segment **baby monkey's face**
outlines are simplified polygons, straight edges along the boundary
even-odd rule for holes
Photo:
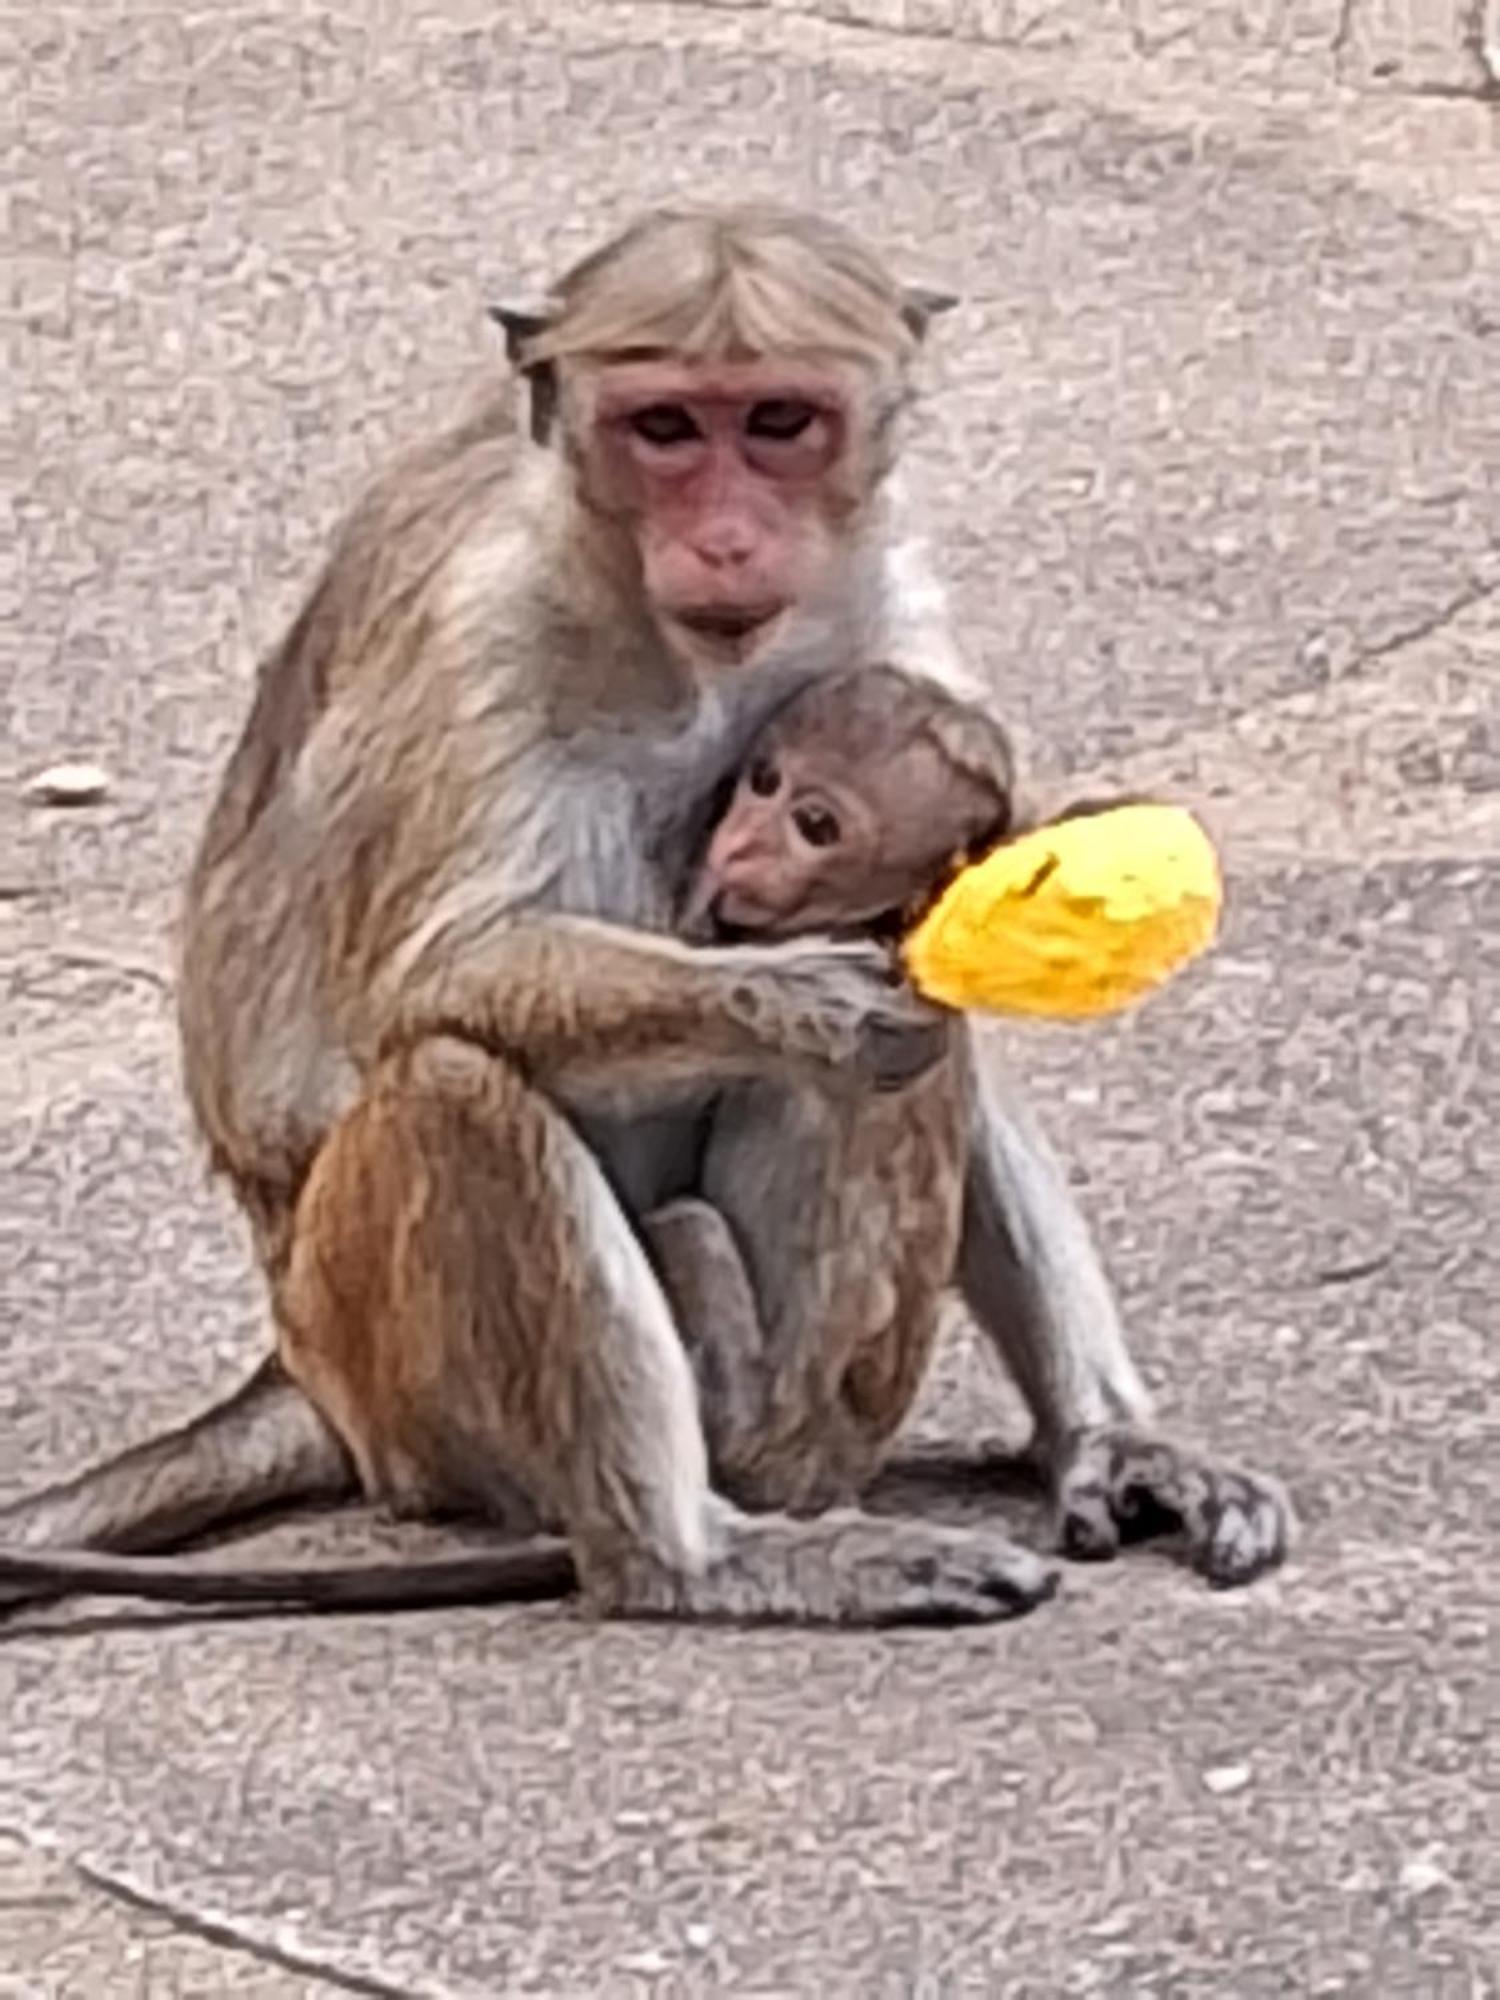
[[[904,740],[891,745],[887,754],[857,763],[825,732],[809,737],[772,726],[759,742],[740,775],[689,895],[684,927],[691,937],[751,934],[761,937],[865,929],[918,903],[1003,819],[1009,802],[953,771],[929,740]]]

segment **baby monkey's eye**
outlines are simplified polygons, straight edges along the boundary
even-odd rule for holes
[[[698,428],[689,411],[682,406],[664,403],[642,408],[632,413],[629,419],[631,429],[648,444],[663,447],[694,440],[699,436]]]
[[[773,762],[765,757],[753,762],[747,774],[747,781],[751,792],[760,797],[774,796],[780,785],[780,774]]]
[[[818,848],[830,847],[838,842],[841,836],[840,824],[834,814],[824,806],[805,805],[797,807],[792,815],[793,822],[802,838],[811,846]]]
[[[754,405],[747,420],[747,430],[751,435],[779,442],[792,440],[801,435],[813,421],[817,413],[813,405],[796,399],[766,399]]]

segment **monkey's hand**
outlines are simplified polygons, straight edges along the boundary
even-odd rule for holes
[[[1295,1525],[1290,1502],[1275,1480],[1214,1465],[1159,1437],[1123,1426],[1082,1429],[1068,1436],[1054,1466],[1054,1478],[1061,1550],[1076,1560],[1102,1560],[1114,1556],[1122,1544],[1160,1535],[1182,1536],[1193,1567],[1217,1588],[1243,1586],[1281,1563],[1291,1546]]]
[[[926,1074],[949,1052],[958,1016],[921,996],[902,977],[888,952],[877,944],[810,939],[769,946],[740,947],[742,970],[731,981],[730,1005],[772,1045],[822,1071],[831,1083],[881,1090],[898,1090]]]

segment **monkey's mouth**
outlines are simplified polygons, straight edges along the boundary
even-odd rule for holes
[[[895,951],[907,927],[904,911],[893,910],[870,917],[858,916],[843,920],[833,919],[811,924],[790,919],[783,913],[752,911],[716,898],[689,911],[680,930],[684,940],[690,943],[728,945],[777,942],[790,937],[815,934],[838,942],[875,942]]]
[[[685,942],[696,944],[726,944],[754,941],[763,928],[752,920],[737,920],[726,911],[724,899],[719,893],[693,899],[679,917],[678,932]]]
[[[735,921],[711,912],[704,921],[702,941],[723,945],[748,944],[767,941],[769,926]]]
[[[774,933],[776,915],[705,882],[690,896],[678,915],[677,934],[686,942],[699,945],[712,944],[752,943]]]
[[[772,623],[785,607],[775,604],[761,607],[736,607],[685,609],[675,613],[676,622],[695,636],[734,647]]]

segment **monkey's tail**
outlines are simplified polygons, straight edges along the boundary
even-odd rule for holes
[[[30,1595],[99,1594],[187,1604],[266,1603],[322,1612],[409,1609],[494,1600],[520,1603],[570,1596],[577,1584],[573,1558],[562,1543],[538,1543],[419,1562],[236,1568],[203,1564],[179,1556],[139,1557],[66,1549],[23,1551],[0,1546],[0,1595],[17,1586]]]
[[[189,1604],[260,1603],[327,1611],[401,1608],[496,1599],[526,1601],[570,1595],[577,1585],[573,1561],[563,1543],[509,1546],[437,1560],[319,1566],[315,1564],[245,1567],[162,1553],[203,1533],[280,1506],[354,1498],[360,1490],[351,1460],[332,1430],[272,1356],[240,1389],[187,1424],[0,1510],[0,1608],[66,1594],[87,1593]]]

